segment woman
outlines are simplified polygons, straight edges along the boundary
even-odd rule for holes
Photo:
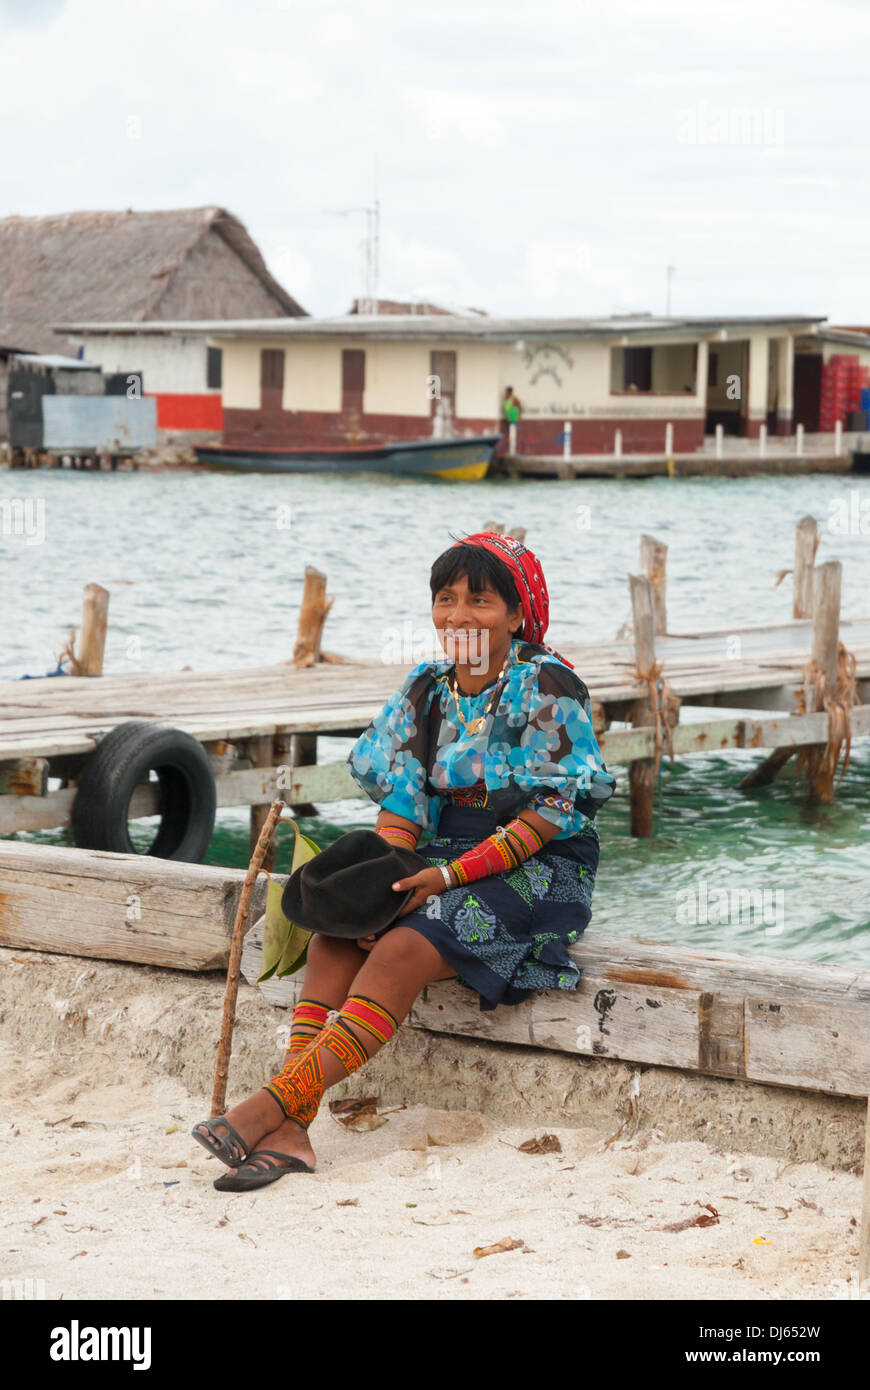
[[[395,891],[415,890],[402,916],[375,937],[354,941],[315,934],[308,944],[304,997],[295,1007],[284,1067],[268,1085],[218,1119],[195,1126],[194,1137],[234,1170],[214,1183],[221,1190],[247,1190],[275,1181],[289,1171],[313,1171],[315,1158],[306,1133],[325,1090],[354,1072],[391,1038],[424,985],[451,977],[478,994],[481,1010],[517,1003],[541,988],[575,989],[581,973],[566,949],[587,926],[600,849],[593,816],[615,789],[592,730],[588,692],[567,661],[542,641],[548,624],[548,592],[534,553],[513,538],[483,531],[458,541],[435,560],[430,577],[435,627],[448,660],[419,662],[351,749],[347,763],[356,782],[381,806],[375,829],[390,842],[417,850],[432,866],[394,883]],[[424,846],[417,845],[423,830],[436,835]]]

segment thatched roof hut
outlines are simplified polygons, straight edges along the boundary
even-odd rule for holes
[[[263,258],[241,222],[221,207],[208,207],[154,212],[80,212],[44,217],[10,217],[0,220],[0,342],[22,343],[31,351],[63,351],[63,340],[51,330],[53,324],[75,322],[224,319],[307,316],[305,311],[269,273]]]

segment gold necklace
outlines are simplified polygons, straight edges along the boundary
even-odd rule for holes
[[[510,645],[508,652],[485,708],[483,714],[470,721],[466,721],[459,704],[459,696],[457,690],[455,664],[451,682],[450,676],[447,683],[454,700],[457,716],[467,734],[477,734],[483,729],[498,692],[499,683],[504,675],[510,661],[512,653]]]

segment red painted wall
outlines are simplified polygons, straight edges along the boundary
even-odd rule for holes
[[[431,422],[423,417],[318,412],[227,408],[224,412],[224,446],[234,448],[252,447],[265,449],[346,447],[350,445],[376,445],[431,437]],[[622,429],[623,452],[661,454],[665,447],[665,414],[659,419],[572,420],[572,453],[612,453],[616,428]],[[530,419],[520,422],[517,433],[517,447],[520,454],[562,454],[564,421]],[[675,452],[691,452],[703,445],[705,423],[703,414],[694,419],[673,420]],[[497,419],[461,417],[454,422],[455,434],[500,432]]]
[[[165,430],[208,430],[221,431],[223,427],[222,397],[219,393],[199,394],[145,393],[154,395],[157,401],[157,428]]]

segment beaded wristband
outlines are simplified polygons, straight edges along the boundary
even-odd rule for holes
[[[543,839],[529,823],[516,817],[509,824],[450,864],[450,868],[461,885],[517,867],[544,845]]]
[[[421,830],[413,831],[409,828],[390,825],[386,825],[376,829],[376,833],[392,844],[415,850]]]

